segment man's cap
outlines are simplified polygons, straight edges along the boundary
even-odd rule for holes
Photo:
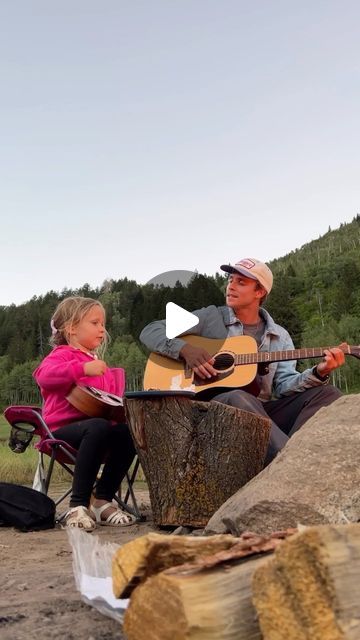
[[[228,273],[238,273],[247,277],[258,281],[269,294],[272,288],[273,282],[273,275],[269,267],[265,263],[253,258],[245,258],[240,260],[233,265],[221,265],[220,269]]]

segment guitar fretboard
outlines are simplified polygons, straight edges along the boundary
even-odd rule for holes
[[[235,364],[238,365],[275,362],[289,360],[294,360],[312,358],[322,357],[325,351],[332,347],[321,347],[319,348],[306,348],[282,351],[262,352],[243,354],[237,354],[235,360]]]

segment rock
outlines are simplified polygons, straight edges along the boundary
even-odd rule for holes
[[[205,533],[229,533],[239,535],[246,530],[252,530],[264,535],[288,527],[295,527],[299,524],[312,525],[328,523],[337,524],[360,521],[360,393],[339,398],[336,402],[319,410],[289,441],[285,447],[272,463],[225,502],[210,519],[205,529]]]

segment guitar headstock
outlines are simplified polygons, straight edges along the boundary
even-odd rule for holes
[[[360,359],[360,345],[356,346],[351,346],[349,347],[350,351],[349,353],[353,356]]]

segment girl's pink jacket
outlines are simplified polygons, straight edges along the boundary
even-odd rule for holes
[[[80,412],[67,401],[66,397],[74,385],[85,385],[92,386],[100,390],[108,392],[118,396],[122,396],[125,388],[125,371],[121,368],[108,368],[103,376],[84,376],[84,364],[93,360],[93,356],[87,354],[78,349],[68,345],[62,345],[54,348],[32,374],[40,389],[43,399],[43,409],[42,414],[44,419],[51,431],[69,423],[84,419],[84,414]]]

